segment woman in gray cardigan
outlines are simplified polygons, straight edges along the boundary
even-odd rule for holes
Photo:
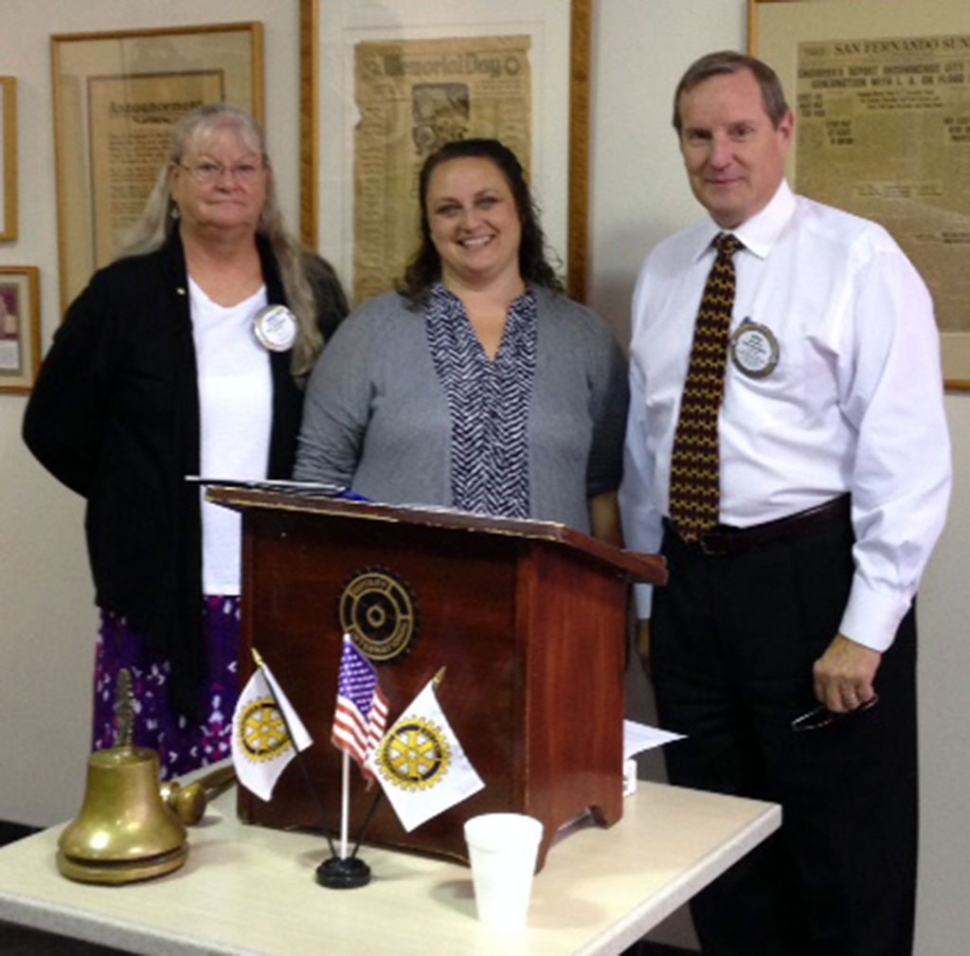
[[[628,400],[626,361],[610,331],[593,312],[569,300],[545,256],[543,231],[516,155],[498,141],[481,139],[450,142],[426,160],[419,179],[422,247],[406,272],[403,290],[369,301],[344,321],[313,372],[306,395],[295,478],[345,485],[369,499],[389,503],[441,505],[479,513],[556,521],[618,543],[615,495],[621,477],[623,440]]]

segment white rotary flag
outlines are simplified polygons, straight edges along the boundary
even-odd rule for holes
[[[432,679],[399,718],[370,756],[369,761],[379,782],[405,830],[410,831],[482,789],[484,784],[467,757],[438,703]]]
[[[254,672],[240,695],[233,716],[231,748],[233,762],[239,782],[264,801],[269,801],[278,778],[295,755],[296,750],[304,750],[313,742],[311,736],[274,678],[268,666],[264,664]]]

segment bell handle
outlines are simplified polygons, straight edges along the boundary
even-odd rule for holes
[[[208,804],[222,793],[236,781],[234,767],[230,764],[216,769],[188,784],[183,785],[176,781],[165,782],[161,787],[162,800],[181,822],[186,825],[196,825],[204,816]]]

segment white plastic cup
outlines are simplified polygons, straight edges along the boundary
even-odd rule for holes
[[[524,928],[530,900],[538,848],[543,832],[542,822],[532,817],[515,813],[492,813],[476,816],[465,822],[464,830],[471,863],[476,906],[479,920],[488,927],[503,930]]]

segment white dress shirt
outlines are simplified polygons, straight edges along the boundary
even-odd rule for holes
[[[736,254],[737,290],[731,330],[748,321],[767,327],[780,349],[776,368],[763,378],[747,375],[729,356],[719,423],[721,467],[721,523],[743,528],[787,516],[852,492],[855,576],[840,631],[852,640],[881,651],[889,647],[944,523],[951,482],[950,447],[944,412],[938,337],[930,294],[909,260],[882,226],[798,196],[783,182],[768,206],[734,231],[745,247]],[[634,293],[630,408],[624,477],[620,498],[627,548],[649,552],[660,550],[663,516],[668,514],[671,455],[700,297],[716,253],[710,245],[720,228],[709,218],[659,244],[646,259]],[[650,590],[638,589],[639,616],[649,617]]]

